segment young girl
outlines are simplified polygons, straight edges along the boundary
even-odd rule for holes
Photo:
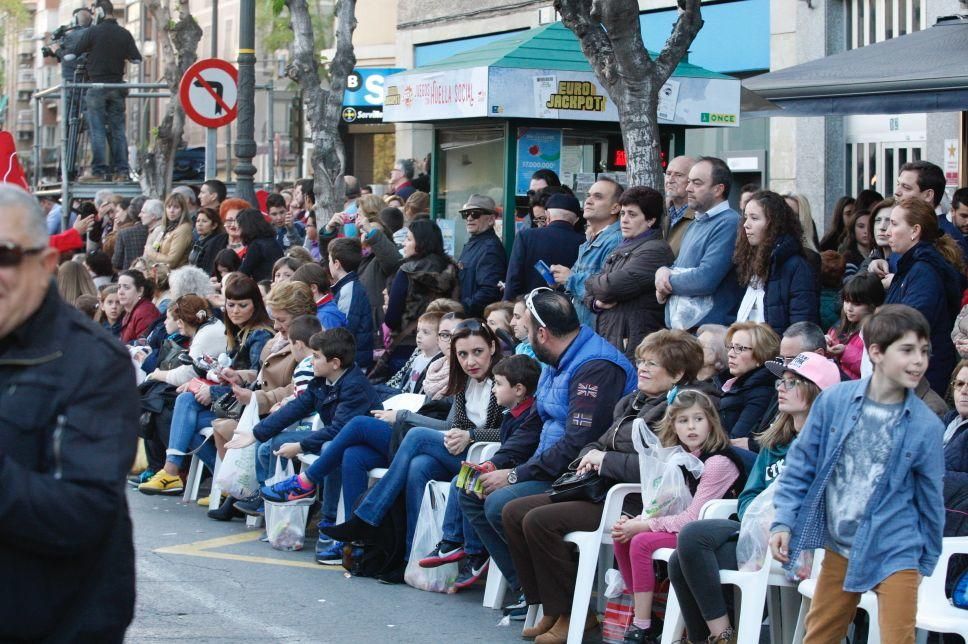
[[[841,320],[827,332],[828,353],[836,360],[842,370],[850,379],[855,380],[861,378],[861,362],[864,351],[864,344],[860,331],[864,322],[885,299],[885,291],[880,279],[874,274],[869,272],[862,272],[855,275],[845,284],[842,295],[843,302]]]
[[[611,529],[616,559],[626,585],[634,593],[634,621],[626,635],[626,641],[658,641],[658,632],[651,628],[652,599],[656,580],[653,565],[653,553],[660,548],[675,548],[677,535],[684,525],[697,519],[701,508],[709,500],[736,497],[743,488],[746,478],[740,456],[733,449],[720,423],[719,416],[710,398],[699,391],[687,390],[680,393],[669,405],[659,428],[658,436],[664,447],[678,445],[704,462],[703,474],[698,480],[685,472],[686,483],[693,494],[692,503],[680,514],[651,518],[622,516]]]
[[[118,285],[110,285],[102,290],[100,294],[100,302],[97,315],[95,319],[98,322],[115,337],[120,337],[121,329],[121,322],[124,311],[118,299]]]
[[[690,523],[680,532],[675,553],[669,562],[670,580],[675,590],[687,629],[688,641],[733,642],[735,637],[720,587],[720,570],[737,570],[736,545],[740,522],[726,519],[710,519]],[[840,382],[839,372],[833,363],[816,353],[801,353],[786,365],[776,362],[769,363],[768,368],[779,378],[776,382],[779,412],[769,427],[758,439],[761,450],[738,501],[738,513],[740,520],[752,501],[778,478],[784,466],[787,451],[803,426],[812,405],[820,392]]]

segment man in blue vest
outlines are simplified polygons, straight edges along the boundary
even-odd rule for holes
[[[611,425],[614,407],[620,398],[636,389],[636,370],[623,354],[588,327],[580,325],[575,308],[570,298],[549,288],[537,288],[525,298],[529,339],[539,360],[545,364],[536,393],[536,406],[543,422],[539,445],[534,455],[525,463],[509,470],[498,470],[480,476],[485,492],[484,501],[464,493],[460,498],[462,510],[511,587],[517,591],[519,586],[512,559],[506,542],[501,515],[505,505],[516,498],[548,492],[553,481],[566,471],[583,446],[600,438]]]

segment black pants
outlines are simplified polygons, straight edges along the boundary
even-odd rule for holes
[[[690,641],[704,641],[710,634],[705,622],[727,615],[727,607],[718,570],[737,570],[736,548],[740,527],[739,521],[713,519],[693,522],[686,525],[679,534],[676,550],[669,562],[669,576],[677,597]]]

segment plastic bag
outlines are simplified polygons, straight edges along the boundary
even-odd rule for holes
[[[775,513],[773,504],[775,489],[775,485],[771,485],[763,491],[747,506],[742,519],[736,553],[739,571],[751,572],[760,570],[769,552],[770,527],[773,521]]]
[[[633,423],[632,440],[639,457],[643,509],[642,516],[646,518],[674,515],[684,511],[692,501],[692,495],[684,479],[680,466],[685,468],[697,477],[701,476],[703,469],[703,462],[687,452],[680,446],[662,447],[658,438],[648,427],[644,420],[636,419]]]
[[[434,549],[443,536],[443,521],[450,490],[450,483],[431,482],[425,489],[416,527],[409,559],[405,571],[404,581],[410,586],[422,590],[434,592],[446,593],[452,588],[458,573],[458,563],[447,564],[433,568],[421,568],[418,562]]]
[[[265,514],[267,533],[269,543],[274,549],[286,551],[297,551],[303,548],[307,522],[312,499],[281,503],[265,501]]]
[[[259,488],[256,472],[256,444],[240,449],[228,449],[218,469],[216,485],[225,493],[239,499],[245,499],[253,496],[258,492]],[[236,427],[250,430],[255,427],[259,420],[257,400],[253,397],[252,401],[245,407]]]
[[[623,644],[625,640],[625,634],[634,619],[634,596],[630,593],[621,593],[616,597],[607,600],[602,627],[602,636],[601,641],[605,644]]]
[[[670,328],[687,330],[697,326],[712,310],[714,303],[712,296],[689,296],[671,295],[666,304],[669,317]],[[672,268],[671,273],[675,275],[694,269]]]

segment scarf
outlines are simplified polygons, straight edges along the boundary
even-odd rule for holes
[[[449,374],[449,360],[445,358],[441,358],[430,363],[426,369],[422,387],[425,395],[432,400],[439,400],[443,398],[443,394],[448,382]]]

